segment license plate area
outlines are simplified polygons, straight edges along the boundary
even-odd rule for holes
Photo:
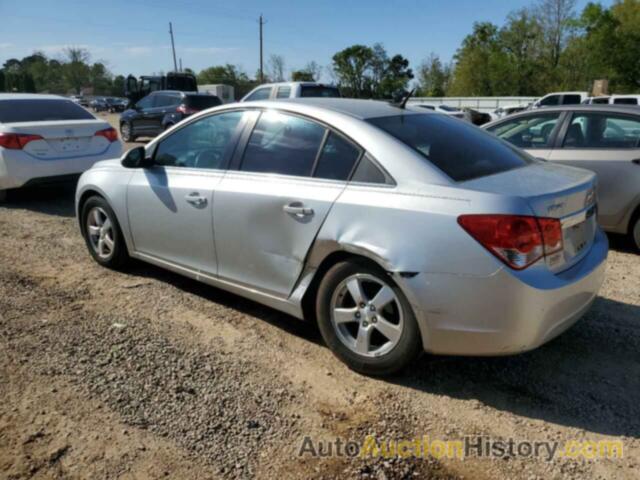
[[[587,251],[592,242],[595,235],[596,221],[595,206],[594,205],[578,216],[571,217],[570,219],[563,223],[563,235],[565,259],[569,261],[581,255]]]

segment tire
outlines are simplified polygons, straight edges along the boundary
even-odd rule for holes
[[[351,369],[362,374],[378,376],[394,374],[402,370],[415,360],[422,351],[421,337],[415,317],[408,301],[401,290],[385,271],[364,261],[350,260],[335,264],[326,274],[320,283],[316,303],[316,314],[321,335],[333,353]],[[361,302],[355,302],[359,294]],[[351,291],[360,292],[354,296]],[[383,293],[384,300],[378,293]]]
[[[632,243],[638,252],[640,249],[640,210],[633,216],[631,223],[630,221],[629,236]]]
[[[81,214],[81,230],[90,254],[96,262],[105,267],[117,270],[123,270],[130,261],[123,235],[115,214],[105,199],[99,196],[92,196],[83,204]]]
[[[5,190],[0,190],[0,203],[4,203],[6,201],[7,197],[7,191]]]
[[[125,142],[134,142],[136,139],[135,135],[133,135],[133,129],[132,125],[128,122],[123,122],[120,126],[120,131],[122,139]]]

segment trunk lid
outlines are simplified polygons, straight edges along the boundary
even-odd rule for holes
[[[8,133],[32,134],[42,136],[43,140],[30,141],[23,149],[24,152],[43,160],[53,160],[64,159],[102,154],[109,147],[110,143],[105,137],[95,136],[95,132],[111,127],[105,121],[97,120],[50,121],[7,124],[3,130]]]
[[[594,240],[597,226],[596,213],[596,175],[592,171],[543,162],[538,162],[525,167],[464,182],[465,188],[523,198],[527,201],[535,216],[560,219],[563,233],[563,250],[546,258],[547,266],[554,271],[561,271],[577,263],[589,250]]]

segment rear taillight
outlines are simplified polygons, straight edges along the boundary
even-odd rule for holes
[[[23,149],[26,145],[32,141],[43,140],[43,137],[39,135],[28,134],[12,133],[0,133],[0,147],[17,150]]]
[[[529,266],[545,256],[563,249],[562,229],[559,219],[512,215],[463,215],[458,218],[458,223],[474,238],[493,254],[513,269],[521,270]]]
[[[118,140],[118,136],[117,132],[114,128],[110,127],[110,128],[105,129],[95,132],[94,136],[100,136],[105,138],[110,142],[114,142]]]
[[[184,104],[182,104],[177,107],[177,112],[184,114],[188,114],[186,115],[197,113],[199,110],[189,107]]]

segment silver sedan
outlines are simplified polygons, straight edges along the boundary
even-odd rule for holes
[[[422,350],[441,354],[486,355],[519,353],[536,347],[565,331],[589,308],[603,281],[608,243],[595,221],[595,175],[588,171],[540,162],[512,146],[468,124],[420,109],[405,108],[384,102],[338,99],[308,99],[234,104],[207,110],[182,122],[143,147],[132,149],[123,158],[99,163],[80,178],[76,198],[78,219],[91,256],[104,267],[124,268],[131,256],[257,301],[299,318],[317,321],[324,340],[334,353],[353,369],[368,374],[386,375],[407,366]]]

